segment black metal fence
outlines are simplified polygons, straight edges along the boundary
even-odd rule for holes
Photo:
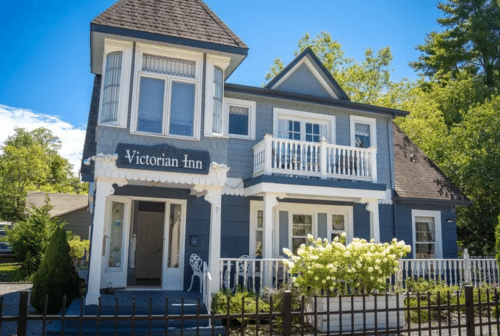
[[[52,335],[228,335],[462,335],[466,336],[481,335],[500,335],[499,302],[497,289],[475,289],[471,286],[466,286],[463,291],[453,292],[388,294],[373,296],[364,295],[356,296],[317,296],[310,298],[302,297],[294,298],[290,292],[285,292],[274,300],[280,300],[281,309],[273,311],[273,297],[267,303],[268,311],[262,311],[265,302],[258,298],[254,299],[251,311],[234,312],[234,305],[228,297],[226,312],[221,314],[203,313],[203,307],[198,299],[194,312],[187,314],[183,300],[179,311],[169,313],[169,302],[166,298],[164,314],[155,314],[150,298],[148,312],[137,314],[134,300],[129,314],[121,314],[118,299],[113,309],[98,306],[94,314],[84,314],[83,300],[78,314],[67,314],[65,310],[60,315],[30,314],[28,308],[28,292],[20,292],[19,313],[15,316],[4,316],[4,299],[0,297],[0,334],[6,323],[17,323],[17,336],[25,336],[30,323],[39,323],[29,334]],[[242,307],[248,307],[242,297]]]

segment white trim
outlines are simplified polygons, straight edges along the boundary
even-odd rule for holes
[[[224,135],[230,138],[244,139],[251,140],[255,140],[256,136],[256,102],[254,101],[240,99],[230,98],[225,98],[223,104],[223,125]],[[235,106],[239,107],[248,108],[249,112],[248,129],[248,136],[241,135],[229,134],[229,110],[230,106]]]
[[[350,118],[350,143],[352,147],[355,147],[355,123],[369,124],[370,126],[371,146],[369,147],[377,147],[376,124],[376,119],[374,118],[364,117],[355,115],[351,115]]]
[[[372,190],[362,189],[338,188],[323,186],[295,185],[272,183],[260,183],[244,189],[244,197],[253,196],[257,196],[267,192],[274,193],[284,193],[288,195],[297,195],[303,197],[312,196],[316,199],[323,197],[330,198],[341,199],[347,201],[357,201],[360,199],[365,198],[381,200],[385,199],[386,190]]]
[[[126,128],[127,126],[128,108],[130,84],[130,78],[132,59],[132,42],[121,41],[108,39],[104,39],[103,63],[100,92],[98,117],[99,125],[116,127],[121,128]],[[117,122],[102,122],[102,111],[104,92],[104,85],[106,73],[107,54],[117,51],[123,51],[120,78],[120,91],[118,101]]]
[[[283,119],[296,120],[302,123],[308,122],[313,123],[317,123],[327,125],[327,139],[328,143],[335,144],[336,142],[336,120],[335,116],[317,113],[307,112],[296,110],[278,108],[274,107],[273,110],[273,138],[279,138],[279,119]],[[301,141],[305,141],[305,127],[301,126]]]
[[[412,244],[413,258],[416,259],[416,225],[415,220],[416,216],[430,217],[434,217],[435,221],[435,231],[436,237],[435,254],[436,252],[435,258],[438,259],[442,258],[443,253],[442,248],[442,243],[441,220],[441,211],[421,210],[412,209]]]
[[[214,136],[223,136],[223,134],[217,134],[212,132],[213,127],[212,123],[213,119],[213,98],[215,90],[214,85],[214,70],[215,66],[221,68],[223,72],[223,81],[222,85],[223,89],[222,96],[222,109],[224,109],[224,93],[225,71],[230,63],[230,58],[220,56],[212,55],[207,55],[205,69],[205,102],[204,131],[204,135],[209,137]],[[222,126],[221,131],[224,129],[224,114],[222,110]]]
[[[175,138],[186,140],[199,140],[201,131],[201,109],[203,66],[203,54],[201,53],[164,47],[139,43],[137,45],[135,60],[135,70],[130,129],[130,133],[136,135]],[[155,78],[165,80],[165,87],[163,113],[163,117],[162,134],[157,134],[137,131],[137,124],[139,100],[140,82],[141,77]],[[193,136],[170,135],[169,131],[171,92],[172,81],[195,84],[194,110],[193,123]],[[153,73],[142,70],[143,53],[192,61],[196,62],[195,78],[190,78],[172,75]]]
[[[331,97],[335,99],[339,99],[339,98],[319,72],[309,59],[307,56],[302,59],[294,66],[279,80],[270,88],[273,89],[277,88],[295,72],[304,62],[307,67],[315,77],[323,88],[329,93]]]
[[[310,204],[298,203],[278,202],[278,204],[274,209],[272,230],[273,234],[273,258],[282,258],[279,249],[279,240],[280,236],[279,227],[279,211],[288,211],[288,246],[291,247],[292,227],[293,214],[305,214],[313,216],[312,221],[313,226],[312,228],[313,236],[316,238],[318,234],[318,214],[323,213],[327,213],[327,233],[328,237],[321,237],[331,239],[331,227],[332,215],[337,214],[341,214],[345,216],[346,224],[347,242],[351,242],[353,238],[353,206],[330,205]],[[249,256],[255,259],[255,249],[254,251],[256,236],[255,232],[257,226],[257,211],[263,211],[264,206],[263,201],[257,200],[250,200],[249,229]]]

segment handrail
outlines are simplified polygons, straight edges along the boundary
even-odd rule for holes
[[[210,315],[211,311],[211,288],[212,278],[208,267],[207,262],[204,261],[203,264],[203,291],[202,295],[203,299],[203,303],[206,305],[207,311]]]

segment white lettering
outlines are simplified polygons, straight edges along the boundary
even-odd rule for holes
[[[154,166],[154,164],[155,166],[157,162],[157,158],[155,157],[151,157],[150,160],[150,164]],[[154,162],[153,164],[153,160],[154,158]]]
[[[202,166],[202,161],[197,160],[196,163],[196,169],[203,169]]]
[[[136,152],[134,149],[132,155],[130,155],[130,151],[128,150],[126,150],[127,154],[125,157],[129,160],[129,164],[130,163],[132,162]]]
[[[139,158],[139,161],[142,166],[143,164],[144,166],[145,162],[144,163],[142,159],[146,158],[143,156],[142,156]]]
[[[173,157],[171,166],[174,167],[179,167],[178,161],[179,160],[174,158]]]

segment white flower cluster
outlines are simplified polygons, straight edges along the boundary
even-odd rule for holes
[[[364,239],[355,238],[351,244],[345,245],[346,234],[344,232],[339,239],[337,236],[331,244],[327,239],[314,239],[312,235],[308,235],[309,245],[302,244],[294,255],[289,249],[283,249],[284,253],[291,258],[286,262],[293,277],[294,284],[301,287],[329,291],[348,289],[360,292],[385,291],[388,278],[399,270],[399,260],[411,252],[411,248],[402,241],[394,239],[390,243],[376,244],[372,241],[368,242]]]

